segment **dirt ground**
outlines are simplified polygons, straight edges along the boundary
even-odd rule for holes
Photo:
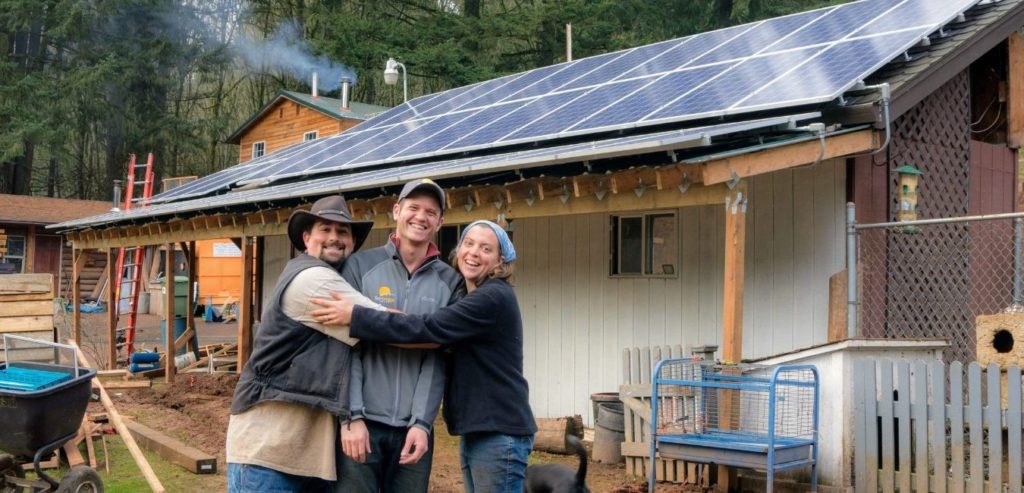
[[[146,389],[111,391],[112,399],[121,414],[131,416],[150,427],[160,430],[192,446],[218,457],[220,475],[224,475],[224,446],[231,398],[237,378],[235,374],[213,374],[192,373],[179,375],[171,386],[155,379],[153,388]],[[463,491],[458,452],[458,438],[447,434],[445,426],[439,421],[436,425],[434,464],[431,479],[430,492],[456,493]],[[593,492],[638,493],[648,490],[644,481],[627,478],[624,465],[610,465],[591,461],[588,465],[588,484]],[[104,343],[96,335],[105,333],[106,313],[83,314],[83,345],[87,353],[100,354]],[[200,344],[233,341],[236,326],[232,324],[203,324],[197,319]],[[154,316],[142,316],[140,322],[139,341],[147,348],[159,344],[159,319]],[[578,461],[576,457],[536,452],[530,456],[530,463],[561,463],[576,469]],[[678,485],[659,485],[658,491],[668,493],[696,490]],[[62,333],[71,324],[61,324]]]

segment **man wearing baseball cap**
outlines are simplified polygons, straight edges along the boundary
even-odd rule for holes
[[[358,297],[357,304],[379,307],[351,288],[338,272],[350,254],[359,249],[372,227],[372,221],[354,221],[343,196],[335,195],[317,200],[309,211],[297,210],[290,217],[287,230],[292,245],[301,253],[287,263],[262,314],[260,328],[256,331],[252,354],[240,375],[233,398],[226,442],[226,456],[228,464],[228,491],[234,493],[262,491],[330,491],[336,478],[336,442],[338,420],[349,420],[349,380],[351,348],[357,341],[349,336],[348,326],[318,324],[310,313],[317,308],[308,301],[313,297],[323,297],[334,291]]]
[[[383,344],[362,344],[353,357],[351,399],[352,420],[341,427],[342,454],[338,454],[340,461],[336,491],[360,493],[394,492],[409,493],[426,492],[432,463],[432,426],[444,392],[444,370],[442,357],[435,349],[405,349]],[[391,211],[397,227],[384,246],[357,253],[347,261],[341,273],[352,287],[379,304],[410,314],[429,314],[453,302],[453,294],[461,282],[461,276],[440,258],[440,251],[432,241],[442,224],[446,203],[444,190],[431,179],[416,179],[404,185]]]

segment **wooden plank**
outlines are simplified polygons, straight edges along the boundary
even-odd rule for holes
[[[1022,485],[1022,470],[1024,466],[1022,462],[1022,415],[1022,392],[1021,368],[1015,365],[1007,368],[1007,428],[1008,432],[1007,439],[1008,461],[1008,493],[1021,493]]]
[[[931,392],[931,405],[929,409],[931,413],[931,424],[929,440],[932,444],[932,463],[934,470],[933,487],[936,492],[945,492],[947,483],[946,442],[946,404],[945,400],[946,372],[944,363],[940,361],[932,361],[929,366],[929,377]]]
[[[66,455],[69,466],[72,467],[85,464],[86,462],[77,446],[78,440],[78,436],[77,438],[67,441],[62,447]]]
[[[983,445],[983,426],[981,392],[981,377],[980,366],[976,363],[970,363],[968,367],[968,394],[969,398],[968,405],[965,411],[965,420],[969,429],[970,450],[968,490],[972,493],[982,493],[984,484],[983,479],[984,464],[983,457],[984,450]]]
[[[913,387],[911,407],[911,413],[913,420],[915,460],[914,467],[916,473],[915,480],[915,487],[917,491],[924,492],[928,491],[929,478],[928,469],[928,388],[927,367],[925,361],[918,360],[913,363]]]
[[[1001,374],[1000,367],[991,362],[986,369],[987,385],[987,397],[984,415],[985,426],[988,430],[988,452],[987,456],[989,483],[988,493],[1002,493],[1002,427],[1000,389],[1000,378]]]
[[[120,310],[118,289],[114,289],[115,283],[111,283],[107,293],[107,369],[115,369],[117,366],[117,327],[119,314]],[[112,279],[116,280],[120,275],[116,265],[115,249],[109,248],[106,253],[108,279]],[[126,362],[130,355],[126,354]],[[140,288],[135,285],[135,289]]]
[[[116,389],[125,390],[147,388],[152,388],[152,381],[148,379],[139,379],[137,380],[113,381],[107,381],[103,382],[103,386],[107,389]]]
[[[173,362],[173,357],[176,353],[175,337],[173,337],[175,324],[175,290],[176,286],[175,277],[175,249],[173,243],[169,243],[164,246],[166,250],[164,271],[165,275],[164,289],[166,290],[164,301],[165,343],[165,361],[163,365],[165,381],[172,384],[175,379],[176,368]]]
[[[213,474],[217,472],[216,458],[166,435],[134,421],[129,420],[124,423],[140,446],[156,453],[169,462],[179,465],[196,474]]]
[[[1006,80],[1008,81],[1007,102],[1008,107],[1007,112],[1008,130],[1007,139],[1010,147],[1015,149],[1020,147],[1024,141],[1024,37],[1016,32],[1012,32],[1008,40],[1008,72]]]
[[[965,484],[964,469],[964,435],[965,431],[963,415],[964,411],[963,400],[963,371],[962,362],[954,361],[949,366],[949,389],[950,445],[951,477],[948,491],[952,493],[963,493]]]
[[[893,393],[893,366],[891,360],[880,360],[877,365],[879,370],[878,389],[879,393],[878,406],[878,415],[881,420],[881,471],[879,476],[880,488],[884,493],[893,493],[894,489],[895,469],[895,449],[894,444],[895,432],[893,424],[894,416]]]
[[[195,334],[195,318],[193,315],[195,311],[194,301],[198,267],[197,262],[196,242],[193,241],[182,244],[183,249],[187,252],[186,257],[188,268],[188,276],[186,304],[186,333],[190,335],[185,340],[187,344],[187,349],[191,351],[198,351],[197,343],[193,342],[193,338],[192,334]],[[184,344],[177,341],[175,345]]]
[[[818,139],[711,161],[704,163],[703,182],[706,186],[728,182],[734,176],[741,178],[749,177],[813,163],[818,160],[826,160],[858,153],[874,149],[881,140],[877,138],[875,131],[870,129],[827,137],[824,156],[821,151],[821,143]]]
[[[25,274],[10,274],[0,277],[0,293],[10,294],[49,293],[52,297],[53,291],[53,275],[44,273],[29,273]]]
[[[0,294],[0,303],[4,303],[22,301],[52,301],[54,297],[52,293],[40,293],[18,294],[13,294],[7,293],[5,294]]]
[[[844,340],[848,338],[847,325],[847,311],[848,307],[847,292],[847,272],[845,269],[829,277],[829,284],[828,332],[828,342],[834,342]]]
[[[239,311],[238,324],[238,355],[237,368],[240,373],[251,355],[253,341],[252,336],[252,324],[253,316],[251,312],[253,289],[253,242],[251,237],[243,237],[242,242],[242,295],[238,305]]]
[[[52,316],[54,309],[52,298],[36,301],[22,301],[0,302],[0,317],[38,316]],[[0,329],[1,331],[4,323],[0,320]]]
[[[38,331],[52,329],[54,325],[53,316],[23,316],[21,317],[10,317],[0,320],[0,332],[15,332]]]
[[[910,368],[908,360],[900,360],[895,363],[896,376],[898,399],[894,401],[894,416],[896,420],[894,424],[897,431],[899,455],[897,465],[897,486],[901,492],[909,492],[911,483],[911,446],[910,403],[911,399],[910,376]]]
[[[864,417],[866,445],[865,450],[866,454],[866,490],[873,493],[878,491],[879,472],[880,466],[879,445],[878,441],[879,433],[878,421],[879,409],[876,372],[879,363],[875,361],[869,361],[865,364],[866,376],[863,380],[865,385],[864,392],[864,401],[867,412]]]

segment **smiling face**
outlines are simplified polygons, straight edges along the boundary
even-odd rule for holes
[[[443,223],[440,205],[436,197],[424,192],[425,193],[413,193],[393,206],[393,217],[396,222],[396,234],[401,242],[413,245],[425,245],[430,242]]]
[[[504,262],[504,258],[500,254],[499,244],[496,235],[490,228],[483,225],[473,227],[465,233],[463,240],[458,247],[456,256],[458,269],[465,279],[470,290],[474,289],[498,266]]]
[[[340,267],[344,260],[354,250],[354,241],[350,225],[317,220],[309,230],[303,232],[303,240],[308,252],[312,253],[316,251],[318,244],[320,252],[317,257],[335,268]]]

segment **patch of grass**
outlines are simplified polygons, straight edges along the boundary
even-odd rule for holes
[[[143,453],[166,490],[171,493],[226,491],[225,465],[218,462],[218,473],[210,475],[196,475],[177,465],[167,462],[154,453],[143,449]],[[99,471],[107,493],[132,493],[149,490],[148,484],[122,440],[116,436],[108,436],[107,445],[110,463],[110,474],[101,466]],[[102,455],[102,445],[96,442],[100,448],[97,452]]]

